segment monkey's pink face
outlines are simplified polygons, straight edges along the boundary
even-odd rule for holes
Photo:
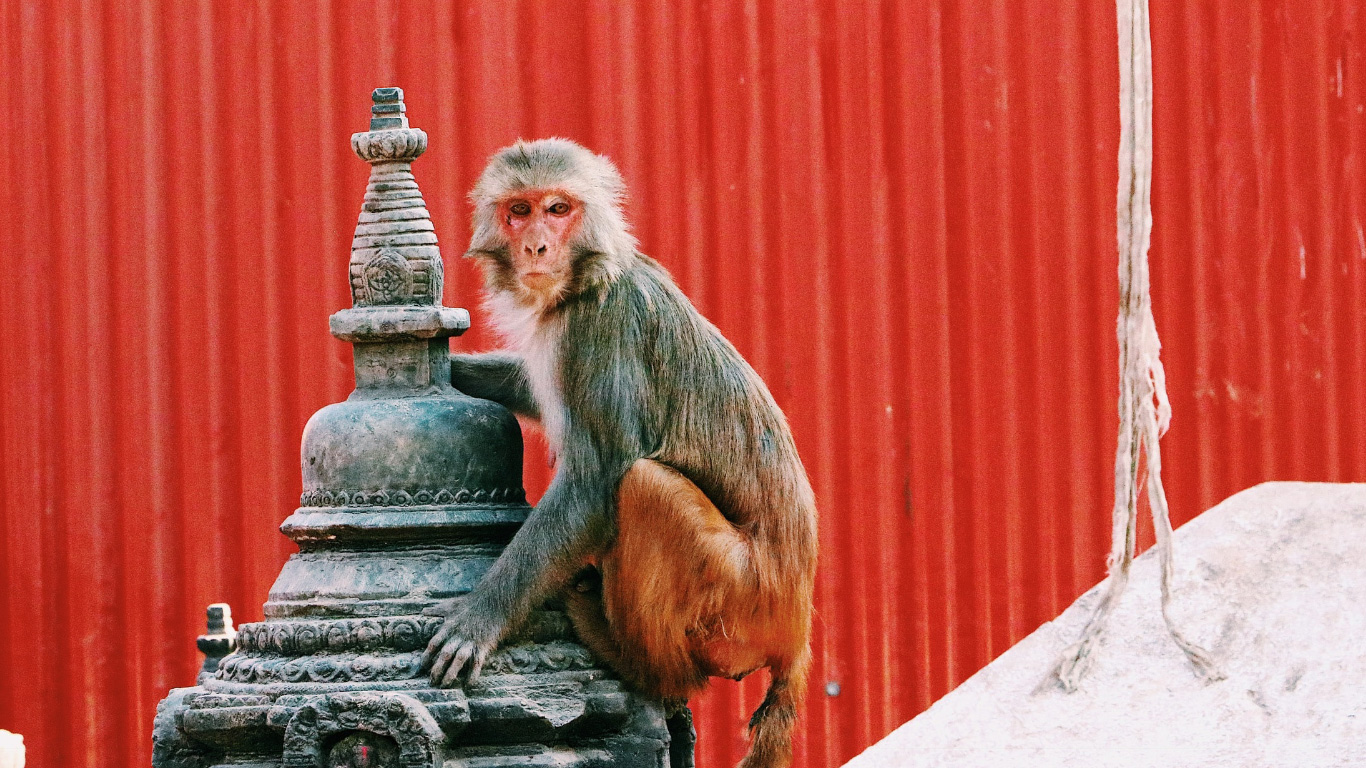
[[[580,228],[583,215],[581,202],[561,190],[526,189],[519,191],[498,202],[498,224],[509,243],[510,254],[517,279],[530,292],[543,295],[553,293],[566,285],[571,277],[573,264],[572,243]]]

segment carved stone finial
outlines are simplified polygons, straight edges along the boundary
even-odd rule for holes
[[[370,130],[375,131],[403,128],[409,127],[406,115],[406,108],[403,102],[403,92],[401,88],[393,87],[375,88],[372,94],[373,103]]]
[[[207,607],[207,633],[197,638],[197,647],[205,656],[199,675],[200,680],[213,676],[219,666],[221,659],[237,650],[237,633],[233,626],[230,606],[225,603],[215,603]]]
[[[373,105],[369,132],[353,134],[352,145],[357,154],[368,163],[375,164],[400,162],[410,163],[423,153],[427,146],[427,135],[423,131],[409,127],[401,88],[394,87],[376,88],[372,94]]]

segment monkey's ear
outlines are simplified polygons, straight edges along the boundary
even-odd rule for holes
[[[496,224],[496,206],[490,205],[476,207],[472,219],[473,228],[470,245],[463,255],[468,258],[495,257],[506,255],[507,243]]]

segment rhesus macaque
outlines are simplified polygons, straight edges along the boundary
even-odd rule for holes
[[[810,660],[809,640],[817,538],[815,500],[784,416],[760,378],[712,324],[700,316],[660,264],[638,252],[621,210],[624,183],[612,163],[567,140],[550,139],[516,144],[495,154],[472,192],[474,233],[468,255],[480,261],[486,280],[486,308],[510,351],[453,356],[453,385],[469,395],[491,399],[541,423],[556,458],[556,474],[544,497],[474,591],[431,609],[447,619],[423,656],[434,684],[452,686],[465,670],[474,681],[488,653],[548,595],[562,589],[571,619],[582,641],[639,692],[681,701],[702,690],[709,675],[736,679],[767,666],[773,682],[750,722],[752,744],[742,766],[765,768],[790,764],[790,740]]]

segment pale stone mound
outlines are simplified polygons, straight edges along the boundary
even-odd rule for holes
[[[1009,766],[1013,768],[1230,766],[1237,767],[1366,766],[1366,484],[1277,483],[1263,484],[1233,496],[1182,527],[1175,535],[1176,564],[1171,616],[1189,638],[1210,651],[1227,680],[1203,685],[1167,633],[1159,611],[1158,562],[1152,550],[1136,560],[1130,586],[1115,610],[1090,671],[1074,694],[1053,686],[1034,693],[1062,649],[1077,638],[1101,593],[1100,585],[1087,592],[1054,621],[1044,625],[927,710],[847,764],[851,768],[947,766]]]
[[[25,762],[25,748],[22,736],[0,729],[0,768],[24,768]]]

